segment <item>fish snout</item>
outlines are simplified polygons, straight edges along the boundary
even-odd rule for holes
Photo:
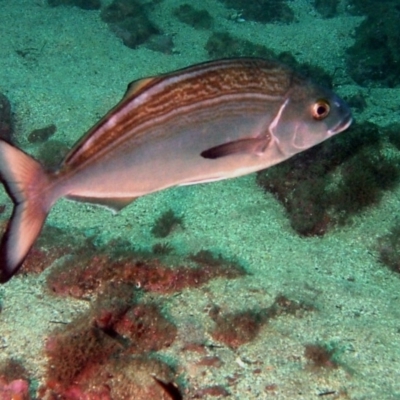
[[[329,137],[337,134],[345,130],[350,126],[353,121],[353,117],[350,110],[348,110],[344,117],[335,125],[331,128],[328,131],[328,133]]]

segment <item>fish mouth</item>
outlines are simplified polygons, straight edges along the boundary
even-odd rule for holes
[[[328,135],[331,136],[332,136],[341,132],[347,129],[351,124],[353,120],[352,114],[349,112],[343,119],[332,128],[328,130]]]

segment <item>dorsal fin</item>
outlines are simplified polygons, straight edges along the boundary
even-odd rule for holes
[[[159,77],[146,77],[148,78],[144,78],[133,81],[132,82],[128,84],[127,89],[124,95],[123,99],[134,96],[135,95],[140,91],[150,84],[153,81],[159,79]]]
[[[62,162],[62,164],[69,164],[74,157],[78,157],[82,150],[82,144],[86,143],[88,139],[106,120],[119,108],[131,98],[137,95],[141,91],[145,89],[148,85],[154,81],[156,81],[159,77],[155,76],[136,80],[127,85],[127,89],[123,97],[117,105],[113,108],[96,124],[83,135],[80,139],[70,150]]]

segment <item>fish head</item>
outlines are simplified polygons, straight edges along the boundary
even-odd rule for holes
[[[286,158],[305,150],[343,131],[349,127],[352,121],[352,117],[350,109],[346,103],[338,96],[330,90],[314,84],[306,80],[299,79],[288,93],[275,118],[270,126],[270,132],[280,153]]]

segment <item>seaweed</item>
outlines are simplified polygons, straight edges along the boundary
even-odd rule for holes
[[[153,235],[158,238],[164,238],[170,234],[173,230],[175,228],[179,225],[179,226],[183,227],[183,217],[177,215],[172,209],[169,209],[163,213],[155,222],[151,230]]]
[[[174,14],[178,19],[180,21],[197,29],[210,29],[213,24],[213,19],[210,14],[207,10],[198,10],[189,4],[185,3],[180,6],[174,10]]]
[[[31,143],[42,143],[46,141],[53,135],[54,135],[57,129],[55,125],[51,124],[42,128],[36,129],[31,132],[28,136],[28,141]]]
[[[304,355],[307,360],[309,360],[314,368],[323,368],[334,369],[339,366],[337,358],[338,354],[338,349],[335,345],[327,344],[315,343],[317,344],[306,344],[305,347]]]
[[[334,226],[346,224],[354,216],[379,203],[385,191],[390,190],[397,186],[400,180],[400,154],[390,142],[398,140],[394,132],[398,132],[397,127],[381,128],[372,123],[354,124],[346,134],[337,136],[331,140],[297,155],[286,162],[257,173],[257,183],[277,198],[285,208],[293,229],[302,236],[314,236],[323,235]]]
[[[75,6],[86,10],[96,10],[101,8],[101,1],[99,0],[48,0],[48,5],[52,7],[63,5]]]
[[[376,244],[376,248],[378,252],[378,260],[385,265],[391,270],[396,273],[400,274],[400,222],[398,219],[395,224],[391,227],[389,233],[383,236],[378,239]]]
[[[139,0],[115,0],[109,5],[101,10],[101,19],[106,22],[117,37],[121,38],[123,42],[127,47],[134,48],[148,41],[151,36],[159,34],[161,32],[158,28],[149,18],[147,9]]]
[[[70,149],[65,143],[58,140],[51,139],[47,141],[42,143],[41,144],[38,150],[37,156],[41,163],[49,170],[57,168]]]
[[[0,93],[0,139],[8,142],[12,144],[13,128],[13,123],[12,118],[11,105],[9,100],[4,94]]]
[[[391,1],[379,2],[368,0],[352,0],[353,11],[359,14],[366,14],[367,17],[356,30],[355,41],[354,45],[347,50],[347,69],[351,77],[359,84],[363,86],[376,86],[395,87],[400,85],[400,72],[398,66],[400,62],[400,32],[398,28],[398,22],[400,18],[400,7],[396,1]]]
[[[340,0],[314,0],[314,6],[316,10],[320,13],[322,17],[327,18],[331,18],[337,15],[337,8],[339,4]]]
[[[276,58],[276,53],[264,46],[255,44],[249,41],[235,37],[226,32],[213,32],[210,36],[205,46],[205,48],[210,58],[223,58],[247,56],[249,57]]]

